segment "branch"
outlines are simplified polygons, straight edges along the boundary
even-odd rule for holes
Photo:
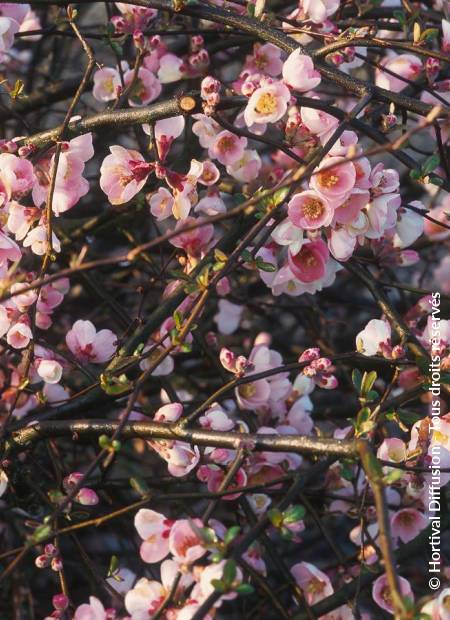
[[[151,422],[132,422],[124,425],[120,435],[124,439],[138,438],[148,440],[177,440],[204,446],[222,447],[232,449],[246,448],[257,451],[282,452],[316,455],[332,455],[350,458],[358,457],[355,441],[349,440],[340,440],[329,438],[294,435],[275,435],[212,431],[200,429],[175,428],[167,424]],[[67,437],[77,440],[97,439],[101,435],[113,436],[120,423],[116,421],[93,420],[63,421],[59,420],[38,423],[12,433],[6,442],[5,454],[10,454],[24,449],[34,443],[48,438]]]

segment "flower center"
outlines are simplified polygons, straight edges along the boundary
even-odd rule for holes
[[[233,150],[235,143],[234,139],[230,136],[224,136],[218,141],[217,146],[219,150],[223,153]]]
[[[307,218],[316,219],[320,218],[324,212],[324,205],[320,200],[316,199],[307,199],[303,206],[303,210],[304,214]]]
[[[256,392],[256,387],[253,383],[250,383],[240,386],[239,391],[241,395],[245,398],[249,398],[254,396]]]
[[[257,103],[255,107],[256,112],[263,114],[267,114],[272,113],[276,110],[277,106],[277,101],[275,96],[271,93],[263,93],[259,98]]]
[[[327,188],[333,187],[338,183],[339,179],[339,178],[332,170],[328,170],[319,174],[319,184],[322,186],[329,187]]]

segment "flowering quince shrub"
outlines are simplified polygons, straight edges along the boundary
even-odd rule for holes
[[[0,3],[0,607],[0,618],[86,620],[356,619],[445,620],[450,619],[448,485],[450,478],[450,151],[450,4],[444,0],[285,0],[154,0],[67,3],[40,1]]]

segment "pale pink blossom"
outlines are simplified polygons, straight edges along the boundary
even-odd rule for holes
[[[220,299],[218,302],[218,313],[213,317],[218,327],[219,332],[225,335],[229,335],[233,333],[238,329],[244,309],[244,307],[233,303],[225,299]]]
[[[200,145],[204,148],[209,148],[215,140],[217,134],[220,133],[221,129],[217,122],[203,114],[194,115],[195,121],[193,124],[192,129],[193,133],[199,138]]]
[[[395,248],[404,248],[410,245],[420,237],[424,229],[424,216],[410,209],[404,208],[399,208],[397,212],[398,217],[395,228],[395,232],[392,241]],[[412,201],[410,204],[415,207],[421,209],[425,212],[425,207],[420,201]]]
[[[93,88],[92,93],[95,99],[99,101],[106,102],[114,100],[118,97],[119,91],[121,87],[121,82],[119,72],[114,68],[104,67],[96,71],[93,77]]]
[[[8,194],[14,198],[19,198],[29,192],[35,183],[35,177],[32,163],[25,159],[20,158],[10,153],[2,153],[0,156],[0,178],[3,185],[7,188]]]
[[[423,66],[421,60],[416,56],[412,54],[400,54],[391,53],[387,57],[381,61],[381,67],[376,69],[375,76],[375,81],[376,85],[391,91],[398,92],[409,86],[406,82],[400,78],[404,78],[410,81],[414,81],[421,73]],[[395,76],[383,71],[383,67],[396,74]]]
[[[159,67],[157,75],[159,82],[162,84],[172,83],[181,80],[185,76],[183,60],[174,54],[169,53],[164,55],[160,59]]]
[[[11,326],[7,334],[6,339],[8,344],[12,347],[16,349],[22,349],[28,346],[29,342],[33,338],[33,334],[29,324],[28,318],[24,315],[22,319],[18,322]]]
[[[21,251],[18,245],[0,229],[0,266],[6,266],[8,261],[13,262],[20,260],[22,255]]]
[[[49,359],[39,359],[36,365],[36,370],[40,378],[44,380],[47,383],[51,384],[55,384],[59,382],[62,376],[63,369],[61,365],[58,361]]]
[[[299,6],[311,21],[317,24],[321,24],[325,22],[327,18],[336,12],[340,5],[340,0],[300,0]]]
[[[320,239],[313,241],[305,242],[299,252],[294,255],[290,252],[288,256],[289,262],[289,266],[293,274],[302,282],[309,283],[324,277],[326,265],[329,257],[329,251],[325,242]]]
[[[217,193],[211,193],[201,198],[195,207],[194,212],[197,213],[202,213],[206,215],[211,216],[226,212],[226,206],[224,202]]]
[[[154,20],[158,13],[156,9],[137,6],[128,3],[120,2],[114,2],[121,13],[121,17],[114,21],[113,17],[113,22],[118,28],[119,32],[126,32],[132,34],[137,30],[145,30],[153,19]]]
[[[81,604],[75,611],[74,620],[107,620],[107,613],[103,605],[100,600],[95,597],[91,596],[89,599],[89,603]]]
[[[393,537],[397,537],[404,543],[408,543],[419,535],[421,531],[428,526],[428,520],[424,514],[413,508],[404,508],[394,513],[391,518],[391,532]]]
[[[443,18],[441,23],[442,25],[442,50],[445,54],[450,52],[450,21],[447,20]]]
[[[208,149],[209,158],[217,159],[222,165],[229,166],[235,163],[243,157],[244,151],[247,145],[247,138],[243,137],[239,137],[227,130],[224,130],[217,134],[214,141]]]
[[[8,478],[6,474],[3,469],[0,469],[0,497],[4,494],[7,488],[8,484]]]
[[[365,210],[369,221],[369,229],[364,233],[367,238],[372,239],[379,239],[383,236],[385,231],[394,227],[397,220],[397,210],[401,203],[401,199],[399,194],[383,194],[374,198],[367,206]]]
[[[117,337],[110,329],[103,329],[97,332],[95,327],[89,320],[77,320],[69,331],[66,336],[66,342],[69,349],[78,360],[94,363],[103,363],[110,359],[115,353],[117,345]]]
[[[304,235],[303,230],[296,225],[295,226],[290,218],[286,218],[276,226],[271,235],[273,240],[280,246],[287,246],[292,254],[298,254],[304,242]],[[271,262],[274,264],[275,259],[273,256],[272,260],[267,260],[263,257],[264,262]],[[262,279],[268,284],[270,284],[263,275],[261,272]],[[271,277],[271,281],[273,281],[273,274],[268,273],[266,276]]]
[[[111,154],[104,159],[100,169],[100,186],[107,196],[109,201],[114,205],[123,204],[132,199],[144,186],[150,173],[153,168],[152,164],[148,164],[140,153],[136,151],[127,149],[118,145],[109,147]]]
[[[257,178],[260,172],[262,164],[260,157],[255,149],[245,149],[241,158],[237,160],[231,165],[227,165],[226,169],[227,173],[238,181],[243,183],[247,183]]]
[[[294,565],[290,570],[297,584],[303,592],[308,605],[312,605],[333,594],[333,588],[330,580],[327,575],[311,563],[305,562],[301,562]]]
[[[30,247],[33,253],[39,256],[43,255],[49,250],[49,246],[47,234],[47,229],[45,225],[41,224],[32,229],[27,235],[23,241],[23,247]],[[61,249],[60,243],[54,232],[52,230],[52,250],[59,253]]]
[[[278,76],[281,72],[283,65],[281,58],[281,52],[280,48],[271,43],[259,44],[261,43],[256,43],[253,50],[253,54],[246,56],[245,69],[253,73],[263,73],[272,77]]]
[[[156,121],[154,131],[155,138],[159,156],[162,162],[164,163],[173,141],[183,133],[185,125],[185,121],[183,116],[176,116]],[[146,125],[142,126],[146,132]]]
[[[311,58],[307,55],[302,53],[299,47],[290,54],[283,66],[282,74],[285,82],[288,86],[299,92],[306,92],[315,88],[320,84],[321,80],[320,73],[314,69],[314,64]]]
[[[206,250],[214,235],[214,228],[212,224],[206,224],[193,230],[182,232],[169,240],[171,244],[176,247],[184,250],[190,256],[199,258],[201,256],[202,252]],[[187,218],[182,221],[178,222],[175,230],[182,228],[199,221],[192,218]]]
[[[359,352],[367,356],[373,356],[382,353],[385,349],[390,347],[391,337],[391,327],[387,321],[376,319],[371,319],[364,329],[356,336],[356,347]]]
[[[385,438],[383,442],[379,447],[377,451],[377,457],[382,460],[389,461],[396,463],[401,463],[406,460],[407,452],[405,443],[401,439],[397,438]]]
[[[337,207],[334,212],[334,219],[337,223],[344,224],[348,224],[354,221],[358,216],[362,208],[368,205],[370,199],[370,195],[369,191],[363,189],[359,189],[355,187],[348,197],[344,201],[344,202]]]
[[[357,236],[345,228],[337,228],[332,230],[328,242],[328,246],[331,254],[336,260],[345,261],[351,257],[356,247]]]
[[[266,406],[271,394],[271,390],[270,383],[265,379],[260,379],[258,380],[240,385],[236,390],[236,396],[239,406],[243,409],[247,409],[255,411]]]
[[[58,163],[55,186],[52,203],[52,209],[56,216],[72,208],[89,190],[89,183],[82,175],[87,161],[93,157],[94,153],[92,141],[92,135],[90,132],[63,143]],[[37,181],[32,187],[32,196],[34,204],[39,207],[45,203],[48,199],[51,178],[55,163],[54,158],[54,148],[50,152],[37,161],[34,168]]]
[[[135,516],[134,523],[136,529],[140,537],[143,541],[140,548],[140,555],[144,562],[151,563],[159,562],[167,556],[169,552],[169,534],[174,522],[169,520],[162,514],[152,510],[143,508],[138,511]]]
[[[157,191],[146,197],[149,204],[151,214],[159,221],[165,220],[172,215],[172,212],[174,201],[173,195],[164,187],[159,187]]]
[[[140,106],[147,105],[159,97],[161,93],[162,89],[161,83],[157,77],[150,71],[144,67],[140,67],[136,79],[134,69],[130,69],[124,73],[124,79],[125,87],[129,87],[131,84],[131,89],[128,93],[128,101],[131,106]]]
[[[308,130],[319,137],[326,136],[332,133],[337,126],[339,122],[337,118],[321,110],[307,107],[301,107],[300,113],[302,122]]]
[[[16,20],[5,16],[0,16],[0,52],[2,55],[6,52],[13,46],[15,34],[19,31],[20,25]]]
[[[299,228],[306,230],[314,230],[324,226],[330,225],[333,218],[334,211],[327,199],[316,192],[312,190],[307,190],[294,195],[288,203],[288,216],[291,222]]]
[[[188,519],[182,519],[176,521],[172,527],[168,539],[169,549],[173,556],[174,560],[180,564],[191,564],[203,556],[207,551],[202,542],[193,529]],[[199,528],[204,527],[200,519],[192,519],[193,524]]]
[[[255,123],[261,124],[264,123],[274,123],[283,117],[286,112],[291,95],[288,87],[281,82],[277,81],[271,83],[260,87],[255,90],[251,96],[244,111],[244,118],[248,127]]]
[[[204,415],[199,418],[200,425],[204,428],[219,431],[229,431],[234,427],[235,423],[227,414],[225,410],[220,405],[216,404],[206,411]]]
[[[183,411],[183,406],[179,403],[169,403],[159,408],[155,413],[154,418],[155,421],[168,423],[177,421],[182,415]]]
[[[376,604],[390,614],[394,614],[394,609],[392,600],[392,596],[386,575],[384,574],[376,579],[372,587],[372,595]],[[403,598],[409,598],[412,602],[414,599],[410,584],[405,578],[398,576],[398,580],[400,593]]]
[[[7,226],[9,231],[15,235],[16,240],[21,240],[25,238],[31,227],[35,222],[39,220],[42,214],[41,209],[34,207],[25,207],[15,201],[11,201],[8,206],[8,215]]]
[[[346,162],[344,158],[338,157],[329,157],[324,160],[316,170],[310,181],[311,188],[324,197],[335,207],[343,203],[355,186],[356,176],[356,170],[352,162]]]
[[[0,304],[0,338],[4,336],[9,329],[11,325],[11,321],[10,314],[5,306]]]

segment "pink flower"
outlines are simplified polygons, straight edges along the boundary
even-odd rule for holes
[[[270,383],[264,379],[260,379],[258,380],[240,385],[236,390],[236,396],[239,406],[243,409],[247,409],[255,411],[266,406],[271,394],[271,390]]]
[[[225,299],[221,299],[218,303],[219,312],[213,317],[218,327],[219,332],[225,335],[229,335],[233,333],[238,329],[244,308],[240,305],[235,304]]]
[[[28,316],[23,315],[22,319],[18,322],[13,325],[8,331],[7,336],[7,341],[10,346],[16,349],[22,349],[28,346],[29,342],[33,338],[33,334],[29,324]]]
[[[161,93],[162,87],[160,82],[153,73],[144,67],[139,68],[137,78],[133,78],[135,74],[134,69],[127,70],[124,75],[125,88],[132,84],[132,85],[128,95],[128,99],[130,106],[136,106],[147,105],[159,97]]]
[[[224,130],[217,135],[214,141],[209,148],[208,153],[211,158],[216,159],[225,166],[231,165],[242,158],[244,150],[247,145],[247,138],[243,137],[239,137],[227,130]]]
[[[207,551],[203,545],[202,541],[193,530],[188,519],[182,519],[176,521],[170,531],[168,542],[169,544],[169,549],[173,556],[175,561],[181,564],[191,564],[203,556]],[[200,519],[193,519],[192,522],[199,528],[204,527]]]
[[[94,83],[92,93],[95,99],[99,101],[106,102],[114,100],[117,98],[121,85],[120,76],[117,70],[113,68],[105,67],[96,71],[93,78]]]
[[[321,24],[325,22],[327,18],[335,13],[339,7],[340,3],[340,0],[300,0],[299,6],[309,18],[312,21],[317,24]]]
[[[315,88],[320,84],[321,80],[320,73],[314,69],[314,65],[311,58],[301,52],[300,47],[292,52],[284,63],[282,72],[283,78],[287,85],[297,91],[302,92],[306,92]]]
[[[124,147],[116,145],[110,147],[111,154],[104,159],[100,170],[100,186],[107,195],[109,200],[113,205],[124,204],[133,198],[144,186],[150,173],[154,165],[146,163],[144,157],[137,151],[125,149]]]
[[[6,52],[13,46],[15,34],[19,31],[20,26],[18,22],[14,19],[8,17],[0,16],[0,53]]]
[[[333,594],[333,588],[327,575],[321,571],[312,564],[305,562],[301,562],[292,566],[290,571],[299,587],[301,588],[305,596],[308,605],[313,605],[323,599]]]
[[[264,123],[274,123],[283,117],[286,112],[291,95],[288,87],[278,80],[271,83],[260,87],[255,90],[251,96],[244,111],[244,120],[248,127],[255,123],[263,124]]]
[[[0,156],[0,178],[3,184],[7,189],[8,195],[15,198],[19,198],[29,192],[35,183],[35,177],[32,163],[26,159],[22,159],[10,153],[2,153]]]
[[[8,261],[12,262],[19,261],[22,255],[21,251],[18,245],[4,233],[0,229],[0,267],[6,266]]]
[[[75,611],[74,620],[107,620],[107,614],[100,600],[95,597],[90,596],[89,603],[80,605]]]
[[[311,282],[318,280],[324,276],[326,266],[329,256],[329,252],[326,243],[320,239],[313,241],[305,242],[300,250],[296,255],[288,253],[289,266],[293,274],[302,282]]]
[[[394,614],[394,608],[392,602],[392,596],[388,584],[386,575],[384,574],[376,579],[372,587],[372,595],[376,604],[390,614]],[[403,598],[409,598],[412,602],[414,598],[409,582],[400,575],[398,578],[400,593]]]
[[[192,447],[187,443],[179,441],[175,441],[172,446],[165,451],[164,457],[168,464],[168,472],[175,477],[181,477],[185,476],[196,467],[200,459],[200,453],[197,446]]]
[[[125,32],[133,34],[135,30],[145,30],[151,21],[157,17],[157,9],[135,6],[129,3],[119,2],[115,3],[122,15],[119,23],[120,25],[119,32]],[[117,29],[117,20],[115,23]]]
[[[235,423],[219,405],[213,405],[199,420],[200,424],[203,428],[215,430],[220,431],[229,431],[234,427]]]
[[[389,461],[396,463],[400,463],[406,460],[407,453],[405,443],[401,439],[397,438],[386,438],[383,442],[379,447],[377,451],[377,457],[382,460]]]
[[[383,71],[382,68],[376,69],[375,78],[376,85],[391,91],[398,92],[406,88],[408,84],[402,78],[413,81],[417,78],[422,70],[422,62],[418,57],[412,54],[401,54],[399,55],[392,53],[385,59],[381,61],[381,65],[395,74],[395,76]]]
[[[343,203],[355,186],[356,176],[356,171],[354,165],[350,162],[346,162],[344,158],[338,157],[329,157],[323,161],[317,169],[311,179],[310,184],[311,188],[329,200],[332,206],[338,206]]]
[[[160,187],[156,192],[148,196],[147,197],[150,207],[151,214],[159,221],[165,220],[172,215],[172,210],[174,202],[172,194],[164,187]]]
[[[103,363],[111,358],[114,354],[116,350],[117,337],[110,329],[104,329],[97,332],[95,327],[89,320],[77,320],[67,334],[66,339],[67,346],[77,359],[94,363]]]
[[[279,75],[282,69],[283,65],[281,58],[281,50],[276,46],[270,43],[262,44],[256,43],[253,50],[253,54],[247,56],[245,64],[245,69],[252,73],[263,73],[272,77],[275,77]]]
[[[185,121],[183,116],[178,116],[156,121],[155,126],[155,137],[159,156],[162,162],[164,162],[170,149],[172,142],[182,134],[185,126]],[[147,133],[145,124],[143,129]]]
[[[160,561],[166,557],[169,552],[169,535],[174,522],[169,520],[162,514],[149,509],[141,509],[135,514],[134,524],[139,536],[145,541],[141,544],[140,551],[140,555],[144,562],[149,563],[155,563]]]
[[[24,207],[15,201],[11,201],[8,206],[8,215],[7,226],[9,231],[15,235],[16,240],[21,240],[25,238],[30,228],[36,221],[40,219],[42,213],[40,209],[36,207]]]
[[[391,531],[393,536],[399,538],[404,543],[409,542],[418,536],[422,530],[426,528],[428,524],[428,521],[425,515],[417,510],[412,508],[405,508],[397,511],[391,518]]]
[[[170,403],[161,407],[155,412],[154,419],[155,421],[160,422],[169,423],[177,421],[183,414],[183,406],[179,403]]]
[[[443,35],[442,40],[442,50],[445,54],[450,52],[450,21],[446,20],[447,19],[442,19],[442,31]]]
[[[299,228],[307,230],[314,230],[324,226],[330,225],[333,218],[334,210],[326,199],[313,190],[309,190],[294,195],[288,204],[288,216],[291,222]]]
[[[308,130],[319,137],[326,136],[332,133],[337,126],[339,122],[337,118],[321,110],[307,107],[301,107],[300,113],[302,122]]]
[[[51,384],[55,384],[59,382],[62,376],[62,372],[63,370],[61,364],[55,360],[47,359],[42,359],[37,362],[36,370],[39,376],[47,383]]]
[[[391,327],[385,320],[372,319],[360,333],[356,336],[356,345],[357,351],[367,356],[373,356],[381,353],[390,347],[391,339]]]
[[[227,165],[226,169],[227,173],[238,181],[243,183],[247,183],[257,178],[259,174],[262,164],[260,157],[256,150],[245,149],[241,158],[237,160],[231,165]]]
[[[184,77],[184,61],[173,53],[169,53],[162,56],[160,59],[159,69],[157,75],[160,82],[162,84],[172,83],[178,81]]]
[[[204,250],[206,249],[214,234],[214,227],[210,223],[190,231],[183,232],[170,239],[170,243],[174,246],[182,249],[186,251],[188,255],[195,257],[199,257]],[[177,224],[176,229],[184,227],[197,221],[193,218],[187,218]]]
[[[49,248],[46,225],[41,224],[32,229],[27,235],[23,242],[23,247],[30,247],[32,252],[37,255],[40,256],[44,255]],[[54,232],[52,232],[52,249],[56,252],[60,252],[60,243]]]
[[[89,191],[89,183],[82,175],[87,161],[93,157],[92,133],[87,133],[64,143],[58,165],[55,189],[52,204],[52,209],[56,216],[70,209]],[[47,200],[52,172],[54,165],[54,149],[53,149],[35,164],[35,172],[37,180],[32,189],[32,197],[35,205],[40,206]]]
[[[336,222],[342,224],[347,224],[353,221],[357,217],[361,210],[363,208],[370,202],[370,193],[366,190],[355,188],[346,200],[335,209],[334,216]]]

